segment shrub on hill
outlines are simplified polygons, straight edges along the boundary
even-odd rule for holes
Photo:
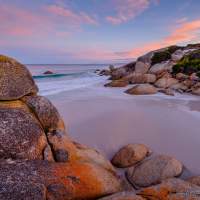
[[[174,65],[173,69],[173,73],[176,74],[180,72],[185,74],[189,75],[193,73],[197,73],[197,77],[198,75],[200,78],[200,50],[197,50],[193,52],[188,55],[184,56],[176,65]]]
[[[167,60],[171,59],[171,55],[177,50],[183,48],[178,46],[173,45],[175,46],[171,46],[164,50],[159,52],[154,53],[154,55],[151,60],[152,61],[152,65],[163,62],[163,61],[167,61]]]

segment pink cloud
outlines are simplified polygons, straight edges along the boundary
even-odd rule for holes
[[[87,59],[94,60],[112,60],[126,58],[135,58],[142,55],[147,52],[165,47],[171,45],[194,41],[198,39],[200,34],[200,19],[199,19],[188,22],[176,23],[175,27],[173,27],[174,30],[170,32],[168,36],[160,40],[149,42],[133,49],[130,51],[124,52],[120,52],[114,53],[116,52],[107,51],[104,49],[93,49],[82,51],[76,54],[74,54],[74,57]]]
[[[0,30],[0,34],[7,37],[9,36],[22,37],[27,38],[31,36],[38,37],[40,38],[46,36],[50,37],[54,35],[64,36],[65,37],[69,36],[72,31],[80,30],[81,26],[85,24],[97,25],[97,21],[93,18],[83,12],[78,13],[78,14],[69,9],[64,9],[66,8],[56,5],[52,5],[44,7],[39,7],[37,12],[33,11],[29,9],[25,9],[9,4],[5,4],[0,6],[0,22],[1,26]]]
[[[148,8],[150,4],[150,0],[122,0],[124,1],[118,0],[112,0],[112,3],[114,7],[116,14],[117,15],[111,16],[107,16],[106,19],[109,22],[114,25],[120,24],[128,21],[135,18],[135,17],[139,15],[143,12]]]
[[[15,6],[9,5],[2,5],[0,8],[0,19],[1,27],[0,31],[1,35],[9,36],[13,36],[20,37],[18,36],[24,37],[24,36],[28,37],[34,35],[40,35],[51,30],[52,30],[52,22],[46,17],[40,14],[36,14],[30,11],[26,10],[24,10]]]
[[[142,47],[135,48],[130,51],[126,54],[126,56],[131,57],[137,57],[149,51],[155,50],[161,48],[172,45],[177,44],[185,43],[186,42],[190,42],[198,40],[198,39],[200,35],[200,19],[199,19],[188,22],[185,22],[180,24],[179,23],[177,27],[175,27],[175,30],[170,33],[169,36],[166,37],[160,40],[147,43],[143,45],[140,46]]]
[[[63,7],[59,5],[49,5],[51,6],[46,6],[45,8],[48,12],[58,16],[63,17],[68,21],[74,23],[80,24],[84,23],[87,24],[96,25],[99,23],[96,20],[84,12],[76,13],[68,8]]]

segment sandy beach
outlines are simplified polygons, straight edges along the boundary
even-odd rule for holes
[[[68,131],[71,138],[81,143],[86,144],[99,150],[110,159],[117,150],[124,145],[131,143],[142,143],[148,145],[154,152],[158,153],[171,155],[183,162],[188,170],[195,174],[200,173],[200,162],[198,158],[199,153],[198,150],[200,143],[199,123],[200,117],[200,106],[199,97],[195,96],[177,94],[173,97],[160,94],[147,96],[132,96],[123,93],[123,90],[103,87],[103,83],[90,87],[88,87],[76,90],[65,92],[52,96],[48,96],[56,106],[63,117],[65,122],[68,126]]]

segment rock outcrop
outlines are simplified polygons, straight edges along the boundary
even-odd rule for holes
[[[109,72],[112,80],[119,80],[119,82],[111,82],[105,86],[112,87],[124,87],[128,84],[144,84],[148,83],[158,88],[162,88],[166,89],[165,91],[173,90],[175,90],[170,92],[170,95],[176,92],[184,93],[185,92],[190,93],[196,95],[200,95],[200,91],[199,87],[193,87],[195,84],[200,83],[200,44],[194,44],[192,45],[188,45],[184,47],[176,46],[172,46],[156,50],[148,53],[140,57],[134,62],[130,63],[119,68],[115,68]],[[153,93],[162,92],[165,90],[158,90]],[[141,93],[136,92],[136,94],[144,94],[146,93],[141,92]],[[163,92],[168,95],[169,95],[169,92]],[[129,92],[133,95],[134,93]],[[148,91],[146,94],[149,94]]]

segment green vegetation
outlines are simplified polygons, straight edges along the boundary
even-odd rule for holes
[[[175,74],[180,72],[185,74],[189,75],[193,73],[197,73],[197,77],[198,75],[200,78],[200,50],[196,50],[198,51],[195,51],[181,59],[173,68],[173,73]]]
[[[158,52],[154,53],[154,56],[152,58],[152,65],[163,62],[163,61],[167,61],[167,60],[171,59],[171,54],[172,54],[177,50],[182,48],[183,47],[175,46],[171,46],[166,49],[160,52]]]

